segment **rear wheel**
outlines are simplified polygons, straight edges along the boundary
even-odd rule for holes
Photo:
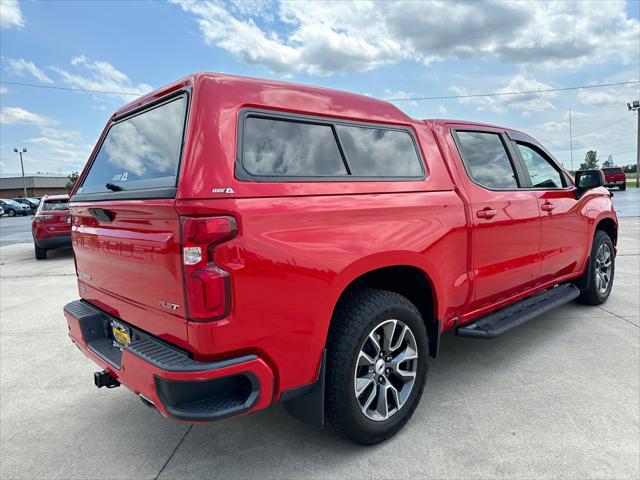
[[[620,191],[625,191],[626,189],[626,185],[623,185],[619,187]]]
[[[38,260],[46,259],[47,257],[47,250],[43,248],[41,248],[34,244],[35,254],[35,258]]]
[[[585,275],[589,275],[589,287],[583,291],[578,298],[579,302],[584,304],[597,305],[604,303],[610,294],[613,283],[615,270],[615,262],[614,247],[611,239],[608,234],[601,230],[596,230],[592,247],[589,268]]]
[[[382,290],[362,289],[353,294],[339,306],[334,317],[327,347],[325,406],[325,424],[332,430],[359,444],[371,445],[388,439],[402,428],[416,409],[423,391],[427,373],[426,357],[428,353],[427,334],[423,320],[415,306],[406,298],[396,293]]]

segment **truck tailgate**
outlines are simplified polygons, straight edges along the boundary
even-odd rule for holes
[[[174,199],[159,200],[99,202],[72,204],[71,209],[73,217],[72,237],[81,296],[94,305],[121,319],[153,334],[184,345],[187,341],[180,247],[180,219],[174,207]]]

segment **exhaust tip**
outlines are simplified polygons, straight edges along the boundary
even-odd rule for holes
[[[142,394],[138,394],[143,404],[157,413],[162,414],[160,411],[153,402]]]

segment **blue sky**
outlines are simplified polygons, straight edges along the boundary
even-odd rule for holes
[[[615,2],[331,2],[259,2],[251,0],[222,2],[160,1],[0,1],[1,81],[110,91],[143,93],[195,71],[213,71],[294,81],[342,89],[383,98],[398,98],[531,90],[640,80],[640,1]],[[640,98],[640,84],[545,94],[394,103],[414,118],[456,118],[495,123],[524,130],[542,141],[568,168],[570,164],[568,110],[573,110],[573,160],[576,168],[588,149],[596,149],[603,160],[611,153],[619,165],[635,163],[635,117],[626,111],[626,102]],[[26,147],[25,170],[68,173],[81,168],[111,112],[136,96],[84,93],[26,87],[0,84],[0,167],[3,174],[19,172],[19,162],[13,147]]]

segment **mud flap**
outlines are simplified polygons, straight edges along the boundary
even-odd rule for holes
[[[319,428],[324,428],[324,405],[325,381],[326,349],[323,349],[322,358],[319,373],[316,382],[312,384],[293,391],[283,392],[283,405],[286,411],[293,417],[303,422]]]

